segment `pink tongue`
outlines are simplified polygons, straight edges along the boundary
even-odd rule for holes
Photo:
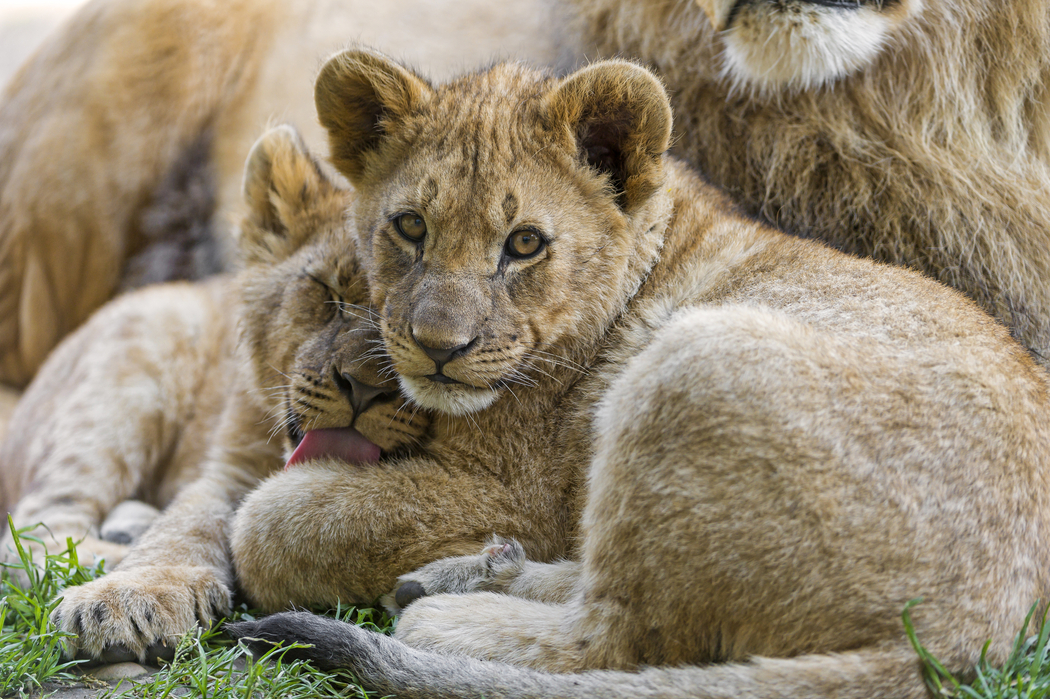
[[[334,457],[350,463],[376,463],[380,457],[380,448],[368,440],[353,428],[327,428],[308,431],[285,465],[286,470],[294,465],[304,461],[321,457]]]

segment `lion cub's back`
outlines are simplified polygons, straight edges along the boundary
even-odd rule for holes
[[[660,287],[642,306],[636,330],[624,335],[637,353],[614,380],[598,417],[598,464],[616,463],[608,454],[631,453],[630,468],[608,468],[591,481],[610,494],[653,493],[645,522],[667,502],[668,482],[677,496],[705,505],[690,510],[689,535],[666,538],[682,542],[673,558],[684,562],[681,585],[726,587],[724,572],[741,560],[740,575],[769,581],[707,613],[755,621],[755,638],[778,639],[796,651],[808,649],[811,608],[795,604],[774,629],[766,612],[799,590],[820,590],[813,598],[855,635],[837,639],[847,647],[872,637],[899,634],[900,612],[910,599],[924,595],[928,602],[914,613],[944,638],[964,636],[978,649],[992,630],[1002,652],[1032,603],[1050,592],[1050,429],[1050,378],[1004,328],[959,293],[917,273],[841,254],[815,242],[791,237],[737,215],[697,189],[679,201],[707,212],[679,211],[678,220],[704,223],[674,233]],[[784,556],[794,563],[756,573],[760,561],[778,563]],[[706,237],[707,252],[675,255]],[[753,653],[783,650],[754,641]],[[628,518],[616,526],[641,525]]]

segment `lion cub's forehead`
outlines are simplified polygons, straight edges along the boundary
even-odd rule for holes
[[[423,109],[415,125],[415,147],[429,158],[443,161],[447,167],[454,162],[474,175],[479,174],[488,166],[504,171],[508,165],[534,157],[549,138],[549,125],[545,124],[542,100],[554,82],[550,76],[517,64],[502,64],[485,72],[463,76],[448,84],[438,87],[434,96]]]
[[[438,89],[410,126],[408,155],[395,181],[400,192],[387,204],[421,210],[439,222],[476,223],[476,230],[490,229],[494,236],[500,236],[516,219],[534,214],[536,202],[552,203],[545,194],[558,179],[557,175],[571,171],[573,162],[563,148],[555,147],[555,139],[542,100],[557,82],[549,75],[515,64],[502,64],[488,71],[464,76]]]
[[[305,274],[335,290],[345,294],[348,300],[366,299],[368,295],[367,284],[367,275],[361,265],[357,254],[355,241],[351,235],[341,228],[318,234],[312,242],[301,249],[290,263],[298,274]]]

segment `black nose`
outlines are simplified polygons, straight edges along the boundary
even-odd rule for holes
[[[436,364],[436,373],[440,374],[443,366],[450,361],[467,353],[476,343],[477,337],[466,343],[454,347],[446,348],[439,348],[431,347],[421,342],[413,336],[416,343]]]
[[[376,403],[380,403],[393,399],[397,394],[396,390],[387,388],[372,386],[359,381],[349,374],[334,371],[334,380],[338,388],[349,401],[354,412],[355,419]]]

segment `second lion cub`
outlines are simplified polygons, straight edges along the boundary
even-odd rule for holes
[[[317,82],[318,115],[329,130],[334,162],[358,189],[353,221],[383,337],[405,394],[431,410],[470,415],[482,435],[497,435],[519,460],[552,468],[568,455],[588,454],[586,493],[576,563],[523,565],[512,546],[488,549],[481,557],[438,562],[404,578],[392,601],[405,609],[393,639],[306,614],[282,615],[235,627],[237,635],[308,642],[305,654],[330,665],[345,665],[380,693],[401,696],[923,697],[927,692],[899,616],[910,599],[926,598],[912,613],[920,638],[953,672],[971,669],[989,638],[988,660],[1002,662],[1031,605],[1050,593],[1050,381],[1006,331],[961,295],[915,273],[856,259],[745,218],[687,167],[667,157],[671,113],[661,84],[643,68],[621,61],[597,63],[560,80],[506,64],[437,88],[381,56],[352,52],[330,59]],[[555,356],[562,364],[541,375],[530,360]]]

